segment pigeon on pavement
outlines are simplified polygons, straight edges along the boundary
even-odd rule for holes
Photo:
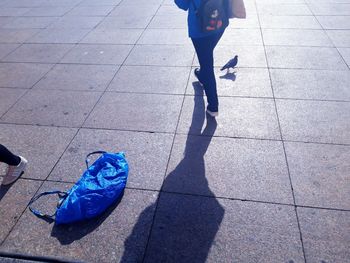
[[[221,69],[221,71],[225,70],[225,69],[229,70],[229,68],[233,68],[237,65],[238,61],[238,56],[236,55],[233,59],[229,60]]]

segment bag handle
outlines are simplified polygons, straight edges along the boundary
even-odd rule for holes
[[[31,199],[28,205],[31,212],[35,215],[39,217],[51,220],[54,220],[54,216],[56,215],[56,212],[52,215],[45,214],[33,208],[32,207],[31,205],[36,201],[43,196],[47,195],[51,195],[56,194],[59,196],[60,200],[57,206],[58,207],[59,207],[65,197],[68,195],[67,192],[59,191],[47,191],[49,192],[44,192],[36,196]]]
[[[88,159],[91,155],[98,154],[103,154],[107,152],[105,151],[95,151],[90,153],[86,156],[85,161],[85,162],[88,170],[89,166],[88,164],[90,160]]]

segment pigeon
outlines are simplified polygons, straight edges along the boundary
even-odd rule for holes
[[[236,55],[233,59],[229,60],[221,69],[221,71],[225,70],[225,69],[229,70],[229,68],[233,68],[237,65],[238,61],[238,56]]]

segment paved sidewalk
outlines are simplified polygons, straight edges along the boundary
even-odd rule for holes
[[[350,0],[245,0],[248,16],[247,20],[233,20],[215,51],[220,111],[217,121],[205,116],[205,97],[192,72],[198,63],[186,30],[186,13],[176,8],[172,0],[0,0],[0,142],[28,159],[29,165],[23,177],[10,187],[0,187],[0,262],[23,262],[6,258],[17,254],[84,262],[221,262],[234,263],[270,262],[350,263]],[[131,168],[126,191],[120,204],[96,220],[65,226],[56,226],[35,217],[26,207],[31,197],[46,190],[69,189],[85,169],[84,158],[87,153],[101,149],[109,151],[125,151]],[[236,71],[220,72],[219,68],[235,55],[240,55]],[[39,201],[37,207],[49,212],[55,211],[56,198]],[[0,164],[0,175],[4,176],[5,166]]]

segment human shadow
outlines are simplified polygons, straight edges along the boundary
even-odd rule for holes
[[[180,145],[186,138],[185,150],[181,161],[166,177],[157,201],[145,209],[140,215],[131,233],[124,243],[125,249],[121,262],[200,262],[205,262],[207,258],[224,215],[224,209],[217,200],[209,188],[206,177],[204,157],[217,126],[216,119],[206,115],[203,94],[203,88],[195,81],[193,85],[195,91],[193,112],[191,125],[187,137],[181,135],[177,136],[173,153],[176,157],[176,144]],[[147,247],[143,255],[139,249],[137,256],[135,251],[140,245],[140,239],[143,235],[146,242],[149,235]],[[145,230],[148,222],[150,226],[153,213],[155,213],[150,233]],[[202,132],[202,128],[207,118],[206,126]]]
[[[3,199],[6,194],[10,189],[13,185],[14,184],[12,184],[8,185],[4,186],[6,185],[0,185],[0,201]]]

